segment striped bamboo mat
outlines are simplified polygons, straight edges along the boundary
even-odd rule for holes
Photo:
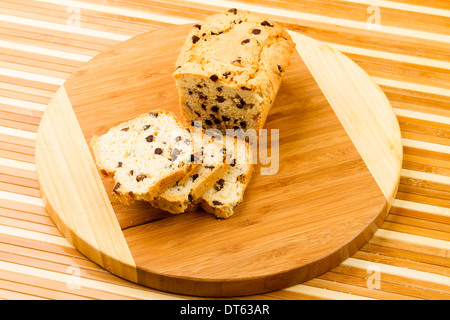
[[[308,282],[278,291],[251,297],[265,299],[450,299],[450,2],[443,0],[361,0],[357,1],[309,0],[212,1],[200,0],[121,0],[113,1],[91,0],[0,0],[0,299],[184,299],[188,297],[161,292],[133,284],[108,273],[80,254],[60,233],[46,213],[38,188],[34,160],[34,148],[37,129],[48,102],[64,80],[93,56],[113,45],[140,33],[155,30],[176,24],[191,23],[210,14],[234,7],[262,13],[280,22],[286,27],[327,43],[345,53],[372,76],[389,98],[400,123],[404,147],[404,161],[400,187],[394,204],[385,222],[370,241],[354,255],[332,270]]]

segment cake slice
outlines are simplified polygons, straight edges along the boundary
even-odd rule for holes
[[[225,129],[253,129],[257,131],[263,127],[270,109],[274,101],[281,84],[282,79],[290,63],[290,57],[295,45],[287,31],[275,22],[249,12],[235,9],[231,9],[227,12],[210,16],[203,21],[194,25],[189,33],[176,62],[176,69],[173,76],[179,91],[180,105],[183,116],[190,121],[201,121],[204,129],[215,128],[219,129],[225,134]]]
[[[152,203],[152,205],[175,214],[186,212],[197,208],[196,202],[200,196],[213,186],[225,173],[229,165],[226,160],[226,149],[223,148],[222,138],[216,140],[216,136],[207,135],[202,133],[194,136],[194,141],[199,141],[196,139],[203,139],[200,147],[199,157],[195,159],[201,166],[196,173],[190,175],[186,181],[177,183],[173,186],[158,196]]]
[[[231,160],[226,172],[221,178],[217,180],[215,184],[200,197],[198,202],[205,211],[212,214],[217,218],[228,218],[234,214],[234,208],[241,203],[242,204],[245,191],[250,182],[253,171],[253,151],[248,143],[236,139],[234,142],[234,154],[231,155]],[[227,155],[232,148],[228,145],[227,148]],[[244,149],[245,153],[240,151]],[[230,156],[226,156],[230,159]]]
[[[104,135],[92,137],[91,144],[97,166],[102,173],[113,177],[115,183],[112,191],[122,203],[129,205],[138,200],[151,201],[172,186],[178,181],[182,181],[196,172],[201,165],[191,161],[194,157],[194,150],[191,142],[192,138],[190,130],[185,128],[182,122],[178,120],[174,114],[168,111],[157,110],[142,115],[112,128]]]
[[[234,208],[242,202],[245,191],[250,181],[253,170],[253,166],[250,164],[245,165],[229,166],[224,176],[217,181],[212,188],[205,192],[200,198],[199,202],[201,206],[206,212],[211,213],[217,218],[228,218],[234,214]]]

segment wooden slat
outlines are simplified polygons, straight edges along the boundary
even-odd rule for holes
[[[448,14],[450,6],[447,1],[399,0],[391,1],[333,1],[329,0],[281,1],[241,1],[224,2],[224,4],[249,4],[267,12],[287,27],[332,45],[345,53],[378,80],[397,113],[405,142],[403,172],[397,198],[382,228],[350,261],[298,287],[269,293],[256,297],[264,299],[338,299],[359,298],[382,299],[450,299],[446,280],[449,275],[449,227],[450,197],[445,178],[450,177],[449,128],[450,107],[449,80],[450,49],[448,42],[450,19]],[[64,243],[43,207],[38,204],[36,172],[23,169],[22,163],[34,164],[34,140],[30,138],[42,116],[46,105],[59,86],[53,84],[0,74],[0,127],[0,154],[0,158],[17,161],[0,166],[0,193],[0,209],[0,255],[10,261],[0,265],[0,299],[99,299],[180,298],[135,286],[128,292],[130,284],[106,272]],[[118,41],[110,37],[129,36],[175,24],[194,21],[214,12],[222,11],[225,7],[197,1],[145,1],[141,0],[105,1],[92,0],[70,1],[37,1],[5,0],[0,5],[1,14],[41,22],[40,26],[18,22],[0,22],[0,66],[7,69],[63,79],[92,57]],[[66,267],[77,264],[85,272],[89,271],[90,286],[80,290],[70,289],[65,285]],[[83,33],[67,31],[68,4],[77,5],[81,11],[80,20]],[[368,289],[366,262],[381,267],[381,289]],[[379,6],[382,29],[370,29],[366,22],[370,15],[367,10],[371,4]],[[292,11],[292,15],[278,15],[277,9]],[[424,272],[436,275],[427,279]],[[7,252],[18,252],[16,258]],[[93,31],[91,36],[84,31]]]

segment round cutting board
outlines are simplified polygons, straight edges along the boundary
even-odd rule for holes
[[[386,216],[398,187],[402,157],[402,147],[399,127],[388,100],[371,78],[347,57],[324,44],[291,31],[297,47],[265,126],[269,133],[279,131],[278,168],[274,157],[271,164],[257,165],[243,200],[230,218],[220,220],[200,210],[178,215],[172,215],[143,203],[124,206],[112,194],[112,179],[99,176],[89,145],[92,135],[102,135],[111,127],[154,109],[168,109],[180,115],[177,90],[171,75],[175,68],[175,62],[190,27],[183,25],[140,35],[117,45],[95,57],[74,74],[57,92],[47,108],[39,128],[36,147],[36,164],[43,197],[50,216],[67,239],[86,256],[114,274],[134,282],[160,290],[182,294],[217,297],[253,294],[279,289],[305,281],[329,270],[351,255],[369,239]],[[261,168],[271,167],[275,170],[269,175],[261,173]]]

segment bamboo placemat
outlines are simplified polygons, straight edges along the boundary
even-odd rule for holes
[[[48,216],[38,189],[34,158],[35,138],[40,120],[50,99],[64,80],[93,56],[115,44],[138,34],[176,24],[191,23],[207,15],[234,7],[263,13],[280,22],[286,27],[327,43],[346,54],[371,75],[387,95],[399,120],[404,148],[404,161],[399,191],[387,219],[371,240],[354,255],[332,270],[310,281],[283,290],[250,297],[265,299],[450,299],[450,4],[445,1],[398,0],[394,1],[371,0],[351,1],[314,0],[296,1],[146,1],[141,0],[111,1],[89,0],[80,1],[58,0],[2,0],[0,7],[0,299],[185,299],[190,297],[168,294],[133,284],[105,271],[83,256],[63,237]]]

